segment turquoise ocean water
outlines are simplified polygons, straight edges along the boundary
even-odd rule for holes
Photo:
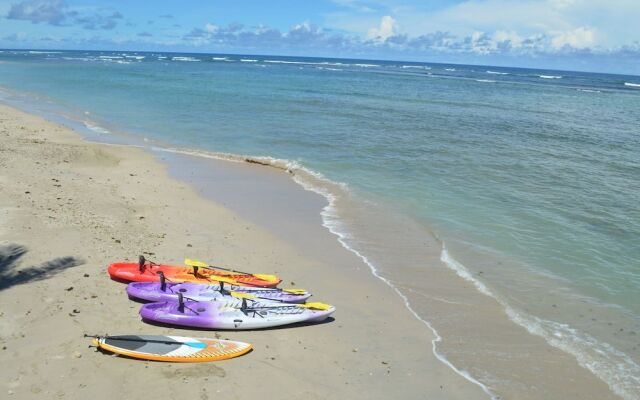
[[[462,268],[507,306],[522,312],[531,332],[537,329],[588,367],[606,370],[600,377],[630,399],[640,383],[640,167],[640,77],[576,72],[402,62],[262,56],[67,51],[43,52],[4,50],[0,55],[0,93],[6,102],[58,113],[85,126],[104,140],[124,132],[157,145],[181,149],[269,157],[291,161],[342,185],[359,197],[373,201],[433,230],[448,246],[443,258],[454,268]],[[598,318],[583,319],[585,307],[598,313]],[[533,294],[529,282],[545,281]],[[569,306],[564,314],[556,310],[558,301]],[[589,348],[598,350],[584,359]],[[366,255],[366,245],[358,250]]]

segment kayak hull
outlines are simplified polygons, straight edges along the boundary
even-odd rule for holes
[[[142,265],[138,263],[120,262],[109,265],[108,272],[112,279],[130,282],[156,282],[160,281],[160,271],[169,281],[176,282],[215,283],[217,278],[221,278],[240,286],[265,287],[275,287],[282,281],[279,279],[272,281],[264,280],[251,275],[234,273],[221,270],[197,268],[197,270],[192,267],[164,265],[165,264],[154,264],[146,260]]]
[[[222,293],[219,284],[206,284],[187,282],[179,283],[171,282],[167,282],[163,285],[159,282],[132,282],[127,285],[126,290],[129,296],[135,298],[152,302],[178,301],[179,292],[185,297],[198,301],[211,301],[218,298],[228,297],[230,291],[254,295],[263,300],[270,300],[288,303],[303,303],[312,295],[306,291],[299,294],[287,292],[283,290],[270,288],[260,288],[232,285],[223,285],[223,289],[226,293]]]
[[[335,307],[331,307],[327,310],[315,310],[304,308],[294,305],[276,304],[265,302],[249,302],[247,309],[242,309],[242,301],[235,298],[231,301],[221,301],[199,302],[185,300],[182,306],[176,302],[163,302],[144,304],[139,311],[143,320],[159,323],[189,327],[220,330],[241,330],[262,329],[307,322],[319,322],[325,320],[335,311]]]

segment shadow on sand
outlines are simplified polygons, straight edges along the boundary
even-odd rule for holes
[[[48,279],[69,268],[84,264],[84,260],[72,256],[56,258],[38,265],[18,270],[20,259],[28,252],[25,246],[14,244],[0,245],[0,291],[14,286],[36,281]]]

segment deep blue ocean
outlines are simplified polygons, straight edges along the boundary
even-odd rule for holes
[[[640,77],[563,71],[403,62],[266,56],[66,51],[44,52],[6,50],[0,53],[0,100],[64,114],[105,139],[125,134],[171,148],[268,157],[286,160],[338,183],[360,198],[370,200],[430,228],[446,243],[448,256],[513,308],[526,304],[530,323],[548,324],[548,333],[559,327],[575,334],[566,345],[595,347],[606,354],[597,368],[623,366],[629,375],[614,383],[627,387],[640,383],[640,197]],[[603,325],[578,319],[579,307],[598,308]],[[569,305],[565,314],[545,310],[546,297]],[[627,327],[624,334],[605,325],[613,319]],[[531,294],[529,282],[546,282],[539,291]]]

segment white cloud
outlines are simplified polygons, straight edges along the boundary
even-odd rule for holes
[[[371,28],[383,15],[392,18],[395,22],[396,33],[416,37],[436,32],[448,32],[459,37],[470,36],[475,32],[484,32],[493,37],[499,37],[509,32],[511,46],[516,47],[526,38],[539,35],[556,38],[554,45],[548,40],[549,50],[556,49],[560,42],[579,48],[588,47],[605,51],[630,45],[640,38],[640,25],[637,21],[640,10],[640,0],[463,0],[451,5],[437,7],[432,4],[415,0],[406,0],[402,2],[387,2],[387,8],[376,11],[377,17],[370,13],[344,12],[327,15],[325,27],[338,29],[365,37],[379,36],[379,27]],[[367,3],[383,4],[381,0],[372,0]]]
[[[523,42],[524,38],[520,36],[517,32],[513,31],[507,31],[499,30],[493,33],[493,39],[497,42],[509,42],[513,48],[517,48],[521,47]]]
[[[209,23],[208,22],[205,26],[205,31],[209,33],[214,33],[218,31],[219,29],[219,27],[217,25]]]
[[[551,46],[555,49],[560,49],[566,46],[570,46],[577,49],[584,49],[592,46],[596,41],[596,35],[594,30],[583,27],[580,27],[573,30],[557,33],[551,38]]]
[[[397,33],[397,24],[395,19],[390,16],[383,16],[378,27],[371,28],[368,33],[368,38],[375,41],[379,41],[383,42]]]

